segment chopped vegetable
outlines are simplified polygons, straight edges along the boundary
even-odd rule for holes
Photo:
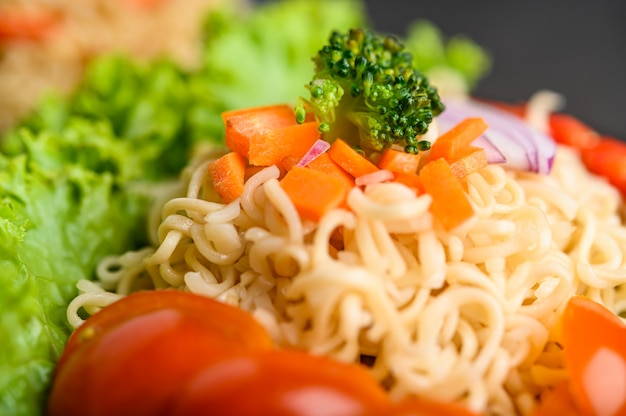
[[[550,133],[556,142],[563,144],[582,150],[593,148],[598,144],[599,138],[598,133],[578,119],[568,114],[556,113],[550,115],[549,122]]]
[[[435,160],[439,158],[444,158],[449,164],[467,156],[470,152],[471,144],[487,130],[488,126],[483,118],[477,118],[468,118],[464,119],[449,130],[439,136],[432,146],[428,158],[430,160]]]
[[[461,100],[451,100],[446,101],[446,111],[439,116],[438,120],[440,127],[451,127],[469,117],[482,117],[489,127],[485,134],[487,138],[504,156],[507,161],[503,164],[512,169],[546,174],[550,172],[556,150],[556,143],[551,137],[533,128],[518,117],[494,106],[471,99]]]
[[[484,148],[475,148],[471,146],[469,150],[469,154],[459,158],[450,164],[450,168],[456,177],[462,178],[488,165],[487,157]]]
[[[328,152],[331,159],[347,172],[356,178],[363,175],[377,171],[378,167],[361,154],[348,145],[345,141],[337,138],[332,144]]]
[[[307,165],[308,168],[320,171],[340,179],[344,182],[345,186],[349,189],[355,185],[355,181],[353,176],[348,173],[335,162],[332,159],[327,152],[322,154]]]
[[[293,110],[287,105],[271,105],[267,106],[249,108],[234,110],[222,113],[222,118],[224,122],[226,130],[225,137],[225,144],[229,149],[238,153],[249,159],[250,142],[268,131],[296,124]]]
[[[289,155],[291,156],[287,156],[282,159],[279,165],[281,167],[286,171],[290,170],[294,167],[298,165],[302,158],[301,158],[297,156]]]
[[[626,415],[626,327],[619,317],[601,305],[587,298],[576,296],[569,301],[563,314],[562,331],[565,364],[570,376],[570,390],[573,398],[582,414],[597,415]]]
[[[395,181],[415,190],[420,194],[425,192],[418,175],[414,174],[395,173],[394,178]]]
[[[313,80],[306,86],[310,93],[310,99],[301,98],[296,107],[298,122],[304,122],[307,112],[314,112],[326,139],[332,143],[337,137],[358,139],[350,144],[360,146],[366,151],[381,151],[395,144],[402,146],[407,153],[416,153],[429,147],[429,141],[420,140],[420,136],[425,134],[434,117],[441,113],[444,108],[435,87],[431,86],[425,76],[414,68],[411,55],[398,40],[391,36],[379,37],[375,33],[354,28],[347,33],[333,32],[328,41],[314,57],[315,69]]]
[[[601,137],[594,147],[585,149],[581,152],[582,161],[591,172],[604,177],[626,197],[626,142],[607,137]]]
[[[502,164],[507,161],[505,156],[500,151],[485,135],[481,136],[473,142],[473,146],[484,149],[488,163],[493,164]]]
[[[581,411],[577,408],[570,391],[568,382],[562,382],[553,388],[542,394],[540,403],[537,409],[531,414],[534,416],[552,416],[556,415],[563,416],[581,416]]]
[[[322,140],[317,140],[311,148],[307,152],[297,163],[296,165],[300,167],[305,167],[314,160],[324,153],[330,148],[330,144],[326,141]]]
[[[248,160],[251,165],[258,166],[269,166],[279,164],[286,157],[295,157],[300,160],[319,138],[320,134],[317,122],[308,122],[303,124],[295,124],[283,127],[270,129],[259,134],[253,134],[250,138],[250,143]]]
[[[222,199],[224,203],[229,203],[240,197],[243,192],[246,173],[246,159],[238,153],[234,152],[230,152],[209,164],[209,173],[215,189]]]
[[[377,164],[380,169],[385,169],[395,173],[416,174],[420,164],[421,154],[414,154],[403,152],[393,149],[386,149],[382,154]]]
[[[335,176],[313,169],[307,168],[295,167],[288,171],[284,178],[280,182],[283,189],[290,198],[296,209],[303,218],[311,221],[318,222],[326,212],[339,206],[344,200],[348,191],[346,184],[343,180]]]
[[[441,223],[446,230],[453,229],[469,219],[474,215],[473,209],[465,194],[459,181],[452,171],[449,164],[442,157],[426,164],[421,170],[419,176],[419,180],[425,191],[432,197],[432,201],[430,209],[435,219]]]

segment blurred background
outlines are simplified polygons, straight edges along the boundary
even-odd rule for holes
[[[475,1],[459,0],[416,1],[396,0],[364,0],[374,27],[378,30],[403,35],[410,20],[423,18],[435,23],[446,36],[465,34],[488,50],[494,59],[491,73],[478,84],[474,94],[487,98],[517,102],[525,100],[538,90],[547,89],[561,94],[567,99],[564,111],[577,116],[603,133],[626,140],[626,23],[626,2],[618,0],[524,1],[482,0]]]

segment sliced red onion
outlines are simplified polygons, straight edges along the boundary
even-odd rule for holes
[[[545,174],[550,173],[556,150],[556,145],[553,139],[544,133],[534,128],[521,119],[504,111],[487,104],[471,99],[463,100],[449,100],[445,102],[446,110],[438,118],[441,130],[446,131],[464,119],[470,117],[482,117],[487,123],[489,127],[483,136],[481,142],[477,141],[473,144],[477,146],[486,141],[490,142],[501,154],[505,159],[504,165],[514,169],[522,170]],[[497,160],[499,156],[491,154],[493,158]]]
[[[392,180],[394,179],[394,173],[388,170],[382,169],[377,171],[360,176],[354,179],[357,186],[364,186],[369,185],[376,184]]]
[[[498,164],[507,162],[506,158],[500,150],[490,141],[486,135],[482,135],[471,144],[474,146],[479,147],[484,149],[485,151],[488,163],[493,163]]]
[[[324,140],[318,139],[302,158],[298,162],[295,166],[301,167],[305,167],[323,153],[325,153],[330,147],[330,143]]]

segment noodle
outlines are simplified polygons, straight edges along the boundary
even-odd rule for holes
[[[181,180],[188,185],[183,195],[164,203],[158,233],[159,245],[144,252],[144,270],[138,270],[136,261],[106,260],[98,271],[98,285],[81,283],[81,293],[67,309],[73,326],[81,324],[76,314],[81,307],[89,311],[120,296],[106,293],[103,288],[123,295],[141,277],[152,279],[154,288],[166,285],[219,299],[249,311],[265,327],[278,345],[303,347],[314,354],[328,355],[343,361],[358,362],[366,357],[372,373],[395,399],[417,394],[465,404],[469,409],[495,414],[530,414],[536,405],[538,392],[564,379],[560,347],[552,329],[569,296],[583,293],[617,313],[626,310],[626,229],[619,218],[619,196],[615,189],[585,170],[576,153],[568,148],[559,148],[550,176],[508,171],[494,164],[466,177],[467,194],[477,216],[451,233],[442,229],[429,212],[430,196],[418,195],[398,183],[383,183],[352,189],[347,200],[350,210],[337,209],[326,214],[317,225],[302,221],[278,182],[279,172],[276,167],[265,168],[247,181],[241,198],[229,204],[221,204],[206,176],[208,159],[191,167]],[[112,274],[107,265],[115,264],[121,268]]]

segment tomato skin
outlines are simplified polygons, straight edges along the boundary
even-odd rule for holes
[[[104,309],[90,317],[86,322],[72,333],[57,366],[57,371],[63,367],[64,361],[86,342],[94,339],[133,317],[165,308],[171,308],[183,311],[187,315],[202,320],[204,326],[228,343],[240,344],[247,349],[268,347],[272,342],[265,331],[248,313],[205,297],[175,290],[160,290],[158,291],[143,291],[134,293],[108,306]]]
[[[460,405],[435,401],[421,398],[410,398],[402,401],[391,406],[391,411],[385,414],[391,416],[479,416],[477,414]]]
[[[568,382],[564,382],[543,394],[542,393],[541,401],[537,409],[533,412],[533,416],[551,416],[555,415],[564,416],[581,416],[581,411],[577,408],[571,393]]]
[[[567,114],[559,113],[554,113],[550,115],[549,122],[550,133],[556,142],[562,144],[570,146],[580,150],[590,149],[596,146],[600,137],[595,130],[575,117]]]
[[[70,340],[55,373],[48,409],[48,415],[152,415],[165,414],[171,401],[186,380],[199,370],[226,357],[246,352],[253,348],[260,351],[271,347],[271,341],[260,325],[246,312],[210,299],[184,292],[156,291],[131,295],[106,308],[86,321]]]
[[[564,362],[570,376],[569,385],[571,396],[577,407],[584,415],[604,414],[625,415],[626,410],[626,327],[618,316],[603,306],[587,298],[580,296],[573,296],[568,303],[562,316],[562,330]],[[616,413],[602,413],[597,410],[606,405],[608,396],[619,401],[612,403],[616,408]],[[600,363],[597,359],[608,355],[611,358]],[[598,365],[603,368],[598,373]],[[588,378],[591,373],[592,383]]]
[[[603,176],[626,197],[626,143],[614,138],[606,137],[602,137],[598,142],[595,147],[588,149],[581,153],[582,160],[588,170],[595,174]]]
[[[296,416],[324,415],[359,416],[387,414],[390,403],[386,393],[365,369],[353,364],[345,364],[332,359],[292,350],[275,350],[258,354],[231,358],[209,367],[190,380],[174,405],[172,416],[195,416],[209,413],[223,415],[273,415]]]

